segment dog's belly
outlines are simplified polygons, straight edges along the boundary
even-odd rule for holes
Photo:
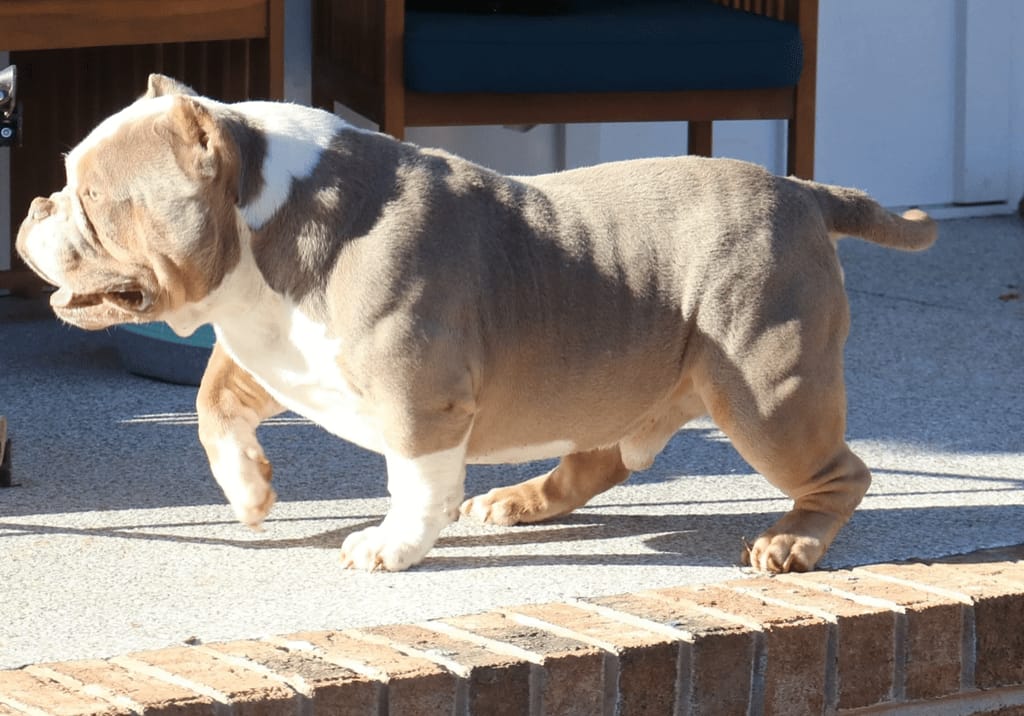
[[[467,457],[467,462],[474,464],[504,464],[521,463],[564,456],[576,452],[576,445],[570,440],[555,440],[549,442],[495,449],[487,452],[470,453]]]

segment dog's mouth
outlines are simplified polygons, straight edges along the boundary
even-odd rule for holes
[[[153,303],[151,294],[140,286],[132,284],[95,292],[76,292],[67,287],[61,287],[50,296],[50,304],[56,313],[73,324],[86,328],[105,327],[116,323],[141,321],[144,315],[152,308]]]

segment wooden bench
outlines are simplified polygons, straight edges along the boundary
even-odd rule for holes
[[[710,155],[714,120],[783,119],[788,121],[788,172],[807,178],[813,175],[818,0],[695,0],[669,3],[647,0],[561,0],[558,13],[541,15],[514,12],[517,0],[475,3],[514,9],[494,14],[451,12],[453,6],[471,7],[473,1],[415,0],[411,11],[403,0],[314,0],[313,100],[316,105],[333,110],[335,101],[379,124],[382,130],[400,138],[409,126],[688,120],[690,153]],[[794,37],[803,67],[787,73]],[[763,70],[782,62],[774,80]],[[631,74],[616,71],[633,62]]]

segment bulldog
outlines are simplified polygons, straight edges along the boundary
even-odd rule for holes
[[[350,568],[402,570],[421,561],[444,527],[461,515],[503,526],[563,516],[650,464],[675,433],[690,420],[707,413],[750,465],[793,500],[793,508],[744,550],[743,560],[761,572],[811,570],[869,488],[870,472],[845,442],[844,344],[850,320],[835,240],[850,234],[896,249],[921,250],[936,240],[936,224],[922,211],[891,215],[861,191],[776,176],[748,162],[690,157],[637,160],[531,177],[506,177],[439,150],[425,149],[350,126],[323,110],[282,103],[213,101],[166,77],[153,75],[143,98],[98,125],[66,158],[67,186],[48,198],[35,198],[16,239],[19,254],[55,290],[50,303],[60,319],[85,329],[163,320],[182,336],[209,322],[218,337],[198,393],[199,435],[214,475],[241,522],[258,527],[275,501],[270,465],[254,433],[260,422],[286,409],[305,416],[333,434],[385,456],[390,506],[381,524],[349,535],[341,546],[342,563]],[[562,460],[546,474],[463,501],[466,463],[506,463],[556,457]]]

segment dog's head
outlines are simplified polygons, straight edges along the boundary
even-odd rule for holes
[[[226,106],[195,96],[191,89],[166,77],[152,75],[145,96],[102,123],[66,156],[67,185],[59,192],[34,200],[17,236],[16,249],[28,265],[45,280],[58,288],[50,302],[60,318],[81,328],[98,329],[120,323],[158,320],[165,314],[207,296],[238,259],[238,203],[243,171],[238,138],[243,126]]]

